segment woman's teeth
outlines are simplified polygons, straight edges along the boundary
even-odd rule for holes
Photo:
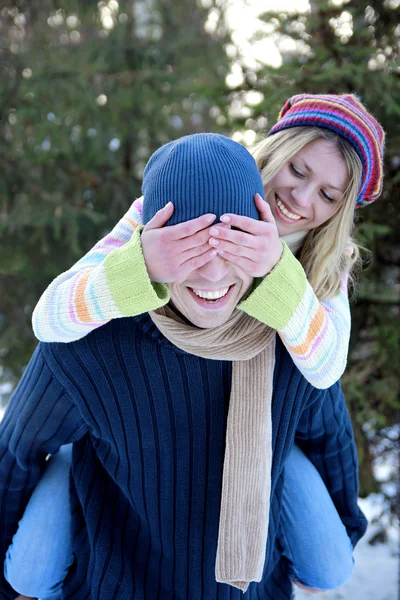
[[[277,204],[277,205],[283,214],[290,219],[297,221],[298,220],[302,217],[301,216],[293,214],[294,213],[289,212],[283,204],[279,199],[276,200]]]
[[[229,287],[227,287],[220,290],[214,291],[210,291],[196,290],[194,289],[192,290],[198,297],[209,300],[215,300],[219,299],[223,297],[228,293],[229,289]]]

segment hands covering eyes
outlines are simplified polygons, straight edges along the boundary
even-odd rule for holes
[[[174,212],[173,204],[169,203],[153,217],[145,227],[141,238],[144,257],[149,276],[152,281],[166,283],[184,281],[191,271],[198,269],[213,259],[217,254],[226,260],[238,266],[254,277],[262,277],[269,273],[279,260],[283,249],[272,213],[268,204],[257,194],[254,201],[260,214],[260,221],[246,217],[230,214],[223,215],[219,224],[214,223],[216,216],[212,214],[207,214],[192,220],[172,226],[164,227]]]
[[[171,201],[153,217],[144,228],[141,238],[143,253],[149,277],[152,281],[166,283],[184,281],[190,272],[203,266],[217,255],[217,251],[209,245],[210,236],[209,231],[210,225],[217,219],[215,214],[206,214],[194,219],[173,226],[163,227],[173,214],[174,207]]]
[[[210,237],[209,244],[216,248],[220,256],[243,269],[246,273],[255,277],[263,277],[269,273],[280,259],[283,249],[282,243],[279,238],[277,227],[269,205],[257,194],[255,198],[255,204],[259,212],[261,221],[229,213],[221,217],[222,223],[231,227],[225,227],[215,224],[209,229]]]

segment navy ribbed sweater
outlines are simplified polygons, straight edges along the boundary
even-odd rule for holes
[[[139,317],[115,320],[79,341],[68,344],[40,344],[11,400],[0,428],[0,500],[1,548],[4,555],[31,492],[42,472],[45,456],[68,442],[74,442],[71,484],[74,561],[64,585],[64,599],[80,600],[239,600],[243,593],[225,584],[217,584],[214,576],[221,489],[226,421],[230,391],[232,362],[201,359],[178,349],[164,338],[147,315]],[[251,584],[244,597],[250,600],[285,600],[291,597],[291,585],[287,576],[279,542],[280,512],[285,460],[295,439],[314,463],[324,479],[353,543],[365,532],[366,522],[357,505],[357,461],[351,427],[339,383],[328,390],[316,390],[301,376],[281,343],[277,340],[272,413],[273,439],[272,486],[268,543],[263,582]],[[2,599],[12,599],[13,594],[3,578],[0,588]]]

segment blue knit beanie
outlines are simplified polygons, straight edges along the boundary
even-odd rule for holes
[[[144,172],[142,190],[144,198],[142,219],[145,224],[162,208],[171,200],[174,204],[175,210],[167,225],[173,225],[209,213],[215,213],[218,220],[224,213],[228,212],[259,219],[259,215],[254,203],[254,196],[258,193],[263,197],[263,184],[254,159],[244,146],[220,134],[201,133],[180,138],[161,147],[150,157]]]

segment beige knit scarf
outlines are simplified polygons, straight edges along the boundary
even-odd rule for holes
[[[250,581],[261,581],[264,565],[268,530],[271,481],[272,439],[271,409],[272,385],[275,356],[275,331],[237,309],[225,324],[215,328],[201,329],[187,323],[168,305],[150,314],[151,318],[165,337],[178,347],[192,354],[209,359],[233,361],[231,394],[228,414],[217,551],[215,572],[217,581],[229,584],[245,591]]]

